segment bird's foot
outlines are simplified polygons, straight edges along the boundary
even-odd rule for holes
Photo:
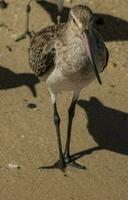
[[[65,172],[66,167],[68,166],[79,169],[86,169],[86,167],[82,165],[79,164],[72,159],[71,156],[68,156],[64,154],[63,159],[64,160],[60,160],[56,162],[56,163],[50,166],[45,166],[39,167],[40,170],[49,169],[58,169],[62,171],[63,172]]]
[[[72,159],[71,156],[64,154],[64,159],[66,166],[70,166],[74,168],[81,169],[86,169],[86,167],[82,165],[79,164]]]
[[[50,166],[45,166],[39,167],[40,170],[47,169],[58,169],[62,171],[63,172],[65,172],[66,165],[64,161],[65,160],[60,160],[58,161],[54,164]]]
[[[33,32],[25,31],[25,33],[24,33],[15,40],[15,42],[19,42],[19,41],[24,39],[28,37],[31,38],[33,37],[35,33]]]

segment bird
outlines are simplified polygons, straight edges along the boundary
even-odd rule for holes
[[[30,5],[33,0],[28,0],[28,2],[26,8],[26,24],[24,33],[17,38],[16,39],[15,41],[18,42],[23,39],[25,39],[28,35],[30,38],[34,35],[34,31],[31,31],[30,33],[29,26],[29,21],[30,21],[29,17],[31,9],[31,6]],[[61,20],[61,15],[63,10],[64,0],[57,0],[58,11],[57,16],[57,23],[59,24]],[[39,3],[43,0],[36,0],[37,3]]]
[[[72,159],[70,149],[71,136],[72,124],[75,113],[76,104],[81,90],[94,80],[97,78],[99,84],[102,84],[99,74],[106,68],[108,61],[109,54],[106,46],[102,37],[98,31],[93,27],[93,13],[91,9],[86,5],[81,5],[77,4],[70,9],[69,16],[67,22],[51,26],[44,28],[35,34],[31,39],[30,45],[28,49],[28,54],[29,64],[32,70],[42,83],[45,84],[49,92],[51,98],[51,102],[53,110],[53,120],[55,127],[57,138],[59,159],[56,163],[50,166],[43,166],[39,169],[47,169],[52,168],[59,169],[63,171],[69,166],[74,167],[80,169],[86,169],[86,167],[78,163]],[[68,118],[67,135],[65,147],[64,152],[62,149],[62,144],[60,130],[60,124],[61,120],[57,108],[57,96],[63,91],[72,92],[73,94],[72,100],[68,110]]]

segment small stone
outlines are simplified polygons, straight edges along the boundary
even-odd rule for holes
[[[26,106],[30,109],[33,109],[37,107],[38,106],[34,103],[30,103]]]
[[[113,63],[113,67],[117,67],[117,64],[115,63]]]
[[[111,84],[110,87],[115,88],[115,85],[113,84]]]
[[[11,53],[12,49],[8,44],[6,47]]]
[[[117,67],[117,64],[115,63],[109,63],[108,67],[111,68]]]
[[[18,37],[17,34],[12,34],[9,36],[13,39],[16,39]]]
[[[5,25],[6,24],[2,23],[1,22],[0,27],[5,27]]]
[[[16,165],[18,164],[9,163],[8,166],[10,169],[20,169],[20,166]]]

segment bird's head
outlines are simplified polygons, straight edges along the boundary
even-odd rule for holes
[[[84,5],[75,5],[77,6],[73,6],[70,11],[69,16],[69,20],[71,25],[73,29],[75,29],[77,33],[82,33],[88,31],[92,29],[93,20],[93,16],[92,12],[90,8]]]
[[[77,5],[73,7],[72,7],[69,14],[69,19],[68,21],[73,34],[74,35],[82,38],[83,45],[85,48],[89,58],[91,62],[96,76],[98,80],[99,84],[102,84],[98,71],[97,67],[95,63],[92,51],[90,44],[91,43],[90,38],[90,32],[92,32],[93,18],[93,14],[90,8],[84,5]]]

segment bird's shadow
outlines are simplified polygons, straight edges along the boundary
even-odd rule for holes
[[[9,69],[2,66],[0,66],[0,90],[5,90],[18,87],[24,86],[24,85],[28,87],[32,93],[35,98],[37,95],[36,89],[35,87],[38,82],[39,84],[39,81],[37,77],[35,77],[35,75],[31,73],[20,73],[18,74],[14,72]]]
[[[56,24],[57,24],[57,20],[58,10],[57,4],[56,4],[42,0],[43,1],[37,1],[38,4],[44,9],[45,9],[50,16],[52,21]],[[62,22],[62,23],[67,21],[69,13],[69,10],[71,10],[67,7],[63,7],[63,12],[61,14],[61,18],[60,22]]]
[[[97,30],[101,33],[105,41],[123,41],[128,40],[128,22],[125,20],[118,17],[110,16],[112,15],[98,13],[94,13],[94,25]],[[57,23],[57,18],[58,10],[57,5],[43,0],[41,1],[37,1],[38,4],[48,12],[50,16],[52,21],[55,23]],[[61,22],[66,22],[68,18],[69,10],[69,8],[68,7],[64,7],[61,19]]]
[[[95,141],[98,144],[94,147],[77,153],[71,156],[75,159],[77,159],[85,155],[90,154],[95,151],[104,149],[125,155],[128,155],[128,113],[117,110],[106,106],[96,98],[95,97],[91,97],[89,101],[83,100],[79,100],[78,103],[79,106],[84,109],[85,112],[88,120],[87,127],[89,133]]]

